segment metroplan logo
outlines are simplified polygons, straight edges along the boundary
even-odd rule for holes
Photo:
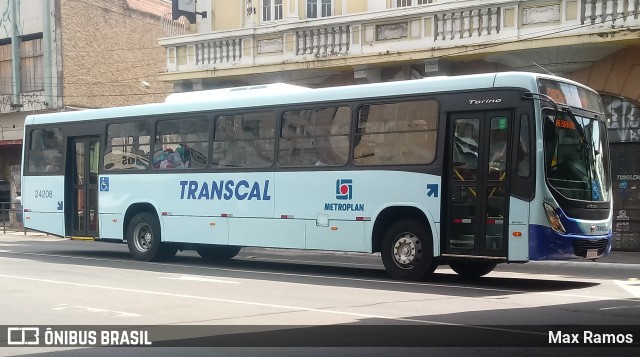
[[[352,190],[353,192],[352,183],[352,179],[338,179],[336,182],[336,199],[343,200],[351,200],[352,198]]]
[[[324,210],[327,211],[350,212],[364,212],[364,203],[345,203],[344,200],[352,200],[353,194],[353,179],[338,179],[336,182],[336,199],[343,201],[340,203],[333,203],[329,202],[324,204]]]

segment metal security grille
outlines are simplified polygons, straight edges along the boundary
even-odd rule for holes
[[[581,257],[586,257],[588,249],[597,249],[599,255],[603,254],[606,248],[607,243],[607,239],[592,240],[590,239],[577,239],[573,241],[574,250],[574,254]]]

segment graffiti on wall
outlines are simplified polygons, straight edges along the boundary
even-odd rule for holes
[[[0,38],[10,38],[12,33],[13,19],[15,18],[11,11],[11,1],[3,1],[0,6],[4,5],[4,8],[0,8]],[[23,33],[22,29],[24,29],[24,21],[22,24],[18,24],[17,35]],[[21,2],[16,0],[17,1],[16,5],[17,13],[20,13]]]
[[[5,8],[0,10],[2,13],[0,19],[0,37],[5,38],[7,38],[11,36],[11,16],[9,2],[7,2],[3,4],[5,4]]]
[[[629,99],[622,97],[605,94],[601,94],[605,108],[605,114],[607,118],[607,123],[610,142],[636,142],[640,141],[640,104],[636,103]]]
[[[20,102],[23,106],[18,109],[21,111],[30,111],[43,110],[48,108],[48,103],[44,99],[42,92],[35,92],[33,93],[22,93],[20,96]],[[4,113],[17,110],[17,109],[11,107],[12,101],[12,95],[0,95],[0,112]]]

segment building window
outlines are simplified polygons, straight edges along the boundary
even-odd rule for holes
[[[307,0],[307,18],[311,18],[326,17],[332,16],[332,9],[333,7],[332,0]],[[320,4],[320,12],[318,9],[318,4]]]
[[[283,18],[283,0],[262,0],[262,21],[264,22],[280,20]]]
[[[20,51],[21,53],[21,91],[24,92],[44,91],[44,85],[43,61],[42,38],[42,34],[41,33],[34,36],[23,37],[21,41]]]
[[[0,94],[6,95],[12,93],[12,67],[11,65],[12,53],[10,40],[8,43],[4,42],[0,44]]]
[[[395,5],[396,3],[396,7],[406,7],[414,5],[420,5],[429,4],[433,3],[433,0],[396,0]]]

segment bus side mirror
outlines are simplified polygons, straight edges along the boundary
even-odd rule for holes
[[[556,138],[555,121],[555,119],[551,116],[546,116],[545,119],[543,129],[543,138],[545,142],[554,142]]]

